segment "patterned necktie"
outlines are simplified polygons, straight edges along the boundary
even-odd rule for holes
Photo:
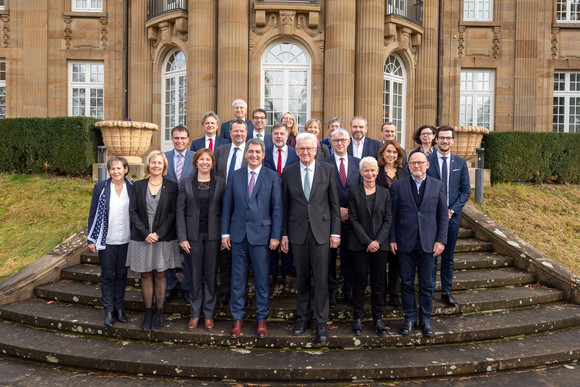
[[[304,188],[303,186],[305,196],[308,201],[309,199],[311,190],[310,185],[309,168],[306,168],[305,172],[304,183]]]
[[[210,151],[214,152],[213,151],[213,142],[212,138],[209,138],[209,147]]]
[[[178,155],[178,159],[177,163],[176,172],[177,181],[179,182],[181,179],[183,168],[183,156],[180,152]]]
[[[255,183],[255,177],[256,173],[253,171],[250,172],[251,176],[251,177],[248,188],[248,199],[250,199],[252,195],[254,189]]]
[[[237,147],[235,147],[234,150],[230,163],[229,170],[228,168],[227,180],[228,182],[231,178],[231,175],[234,170],[235,170],[235,166],[237,158],[237,151],[240,149]]]
[[[278,173],[280,177],[282,173],[282,149],[278,149],[278,158],[277,169],[277,173]]]
[[[340,167],[339,169],[340,179],[343,187],[345,187],[347,181],[345,168],[344,163],[344,159],[342,156],[340,159]]]

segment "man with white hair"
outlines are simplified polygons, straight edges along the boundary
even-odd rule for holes
[[[237,119],[241,119],[245,121],[246,125],[247,132],[249,133],[253,132],[254,128],[252,121],[246,119],[247,109],[247,104],[245,100],[241,99],[235,99],[232,104],[232,108],[234,116],[234,119],[223,123],[220,128],[220,137],[229,140],[229,142],[233,142],[230,135],[230,129],[232,122]]]

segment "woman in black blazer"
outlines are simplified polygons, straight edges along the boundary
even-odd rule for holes
[[[378,169],[377,161],[372,157],[364,157],[360,162],[359,170],[364,182],[356,188],[351,189],[349,195],[348,210],[352,233],[348,241],[347,246],[351,252],[351,258],[355,276],[353,290],[353,305],[354,319],[353,330],[356,335],[360,335],[362,328],[362,320],[364,316],[364,298],[367,276],[370,268],[371,301],[372,315],[376,332],[381,336],[386,334],[386,329],[382,319],[382,313],[384,294],[386,265],[389,247],[389,242],[388,238],[391,224],[391,202],[389,190],[376,184]]]
[[[191,317],[187,327],[189,331],[196,328],[202,312],[204,317],[206,331],[214,328],[213,316],[216,300],[217,261],[221,239],[220,227],[222,206],[226,183],[224,179],[211,173],[216,165],[216,160],[211,150],[204,148],[197,151],[193,159],[193,165],[197,172],[194,176],[181,180],[177,202],[177,238],[189,263],[190,272],[192,281],[189,294]]]
[[[376,181],[378,185],[390,189],[393,182],[409,175],[409,169],[402,166],[404,156],[402,148],[396,140],[386,140],[380,149],[377,156],[379,168],[378,176]],[[388,261],[389,268],[387,285],[384,291],[389,293],[389,304],[394,307],[401,307],[401,302],[398,294],[401,290],[398,260],[396,256],[389,252]]]
[[[131,270],[141,273],[141,289],[146,310],[142,326],[143,330],[157,330],[162,326],[163,316],[163,307],[167,285],[166,270],[173,268],[180,267],[180,258],[179,247],[176,240],[175,213],[178,188],[178,184],[163,177],[167,170],[168,161],[162,151],[152,151],[148,156],[146,162],[146,172],[150,176],[146,179],[135,182],[130,200],[131,238],[129,243],[127,263]],[[156,309],[154,310],[152,304],[154,294],[156,301]]]

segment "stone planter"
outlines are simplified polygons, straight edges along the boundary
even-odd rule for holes
[[[153,133],[158,130],[158,126],[152,123],[131,121],[99,121],[94,125],[101,130],[104,144],[107,148],[109,154],[125,157],[130,164],[139,164],[143,163],[141,156],[149,149]]]
[[[489,132],[488,128],[477,126],[454,126],[455,134],[455,141],[451,151],[456,155],[462,157],[468,161],[472,160],[476,155],[476,149],[481,146],[482,139],[484,134],[488,134]]]

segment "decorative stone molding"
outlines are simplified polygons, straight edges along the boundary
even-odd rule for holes
[[[551,50],[552,54],[551,56],[553,60],[558,58],[558,46],[559,40],[558,42],[559,32],[560,28],[552,28]]]
[[[106,17],[100,17],[101,31],[101,46],[103,50],[106,50],[108,41],[108,18]]]
[[[494,32],[493,41],[493,47],[492,45],[493,56],[496,60],[500,55],[500,37],[501,27],[499,26],[495,26],[497,27],[493,27],[493,34]]]
[[[70,49],[71,45],[72,35],[72,29],[71,25],[72,21],[72,17],[70,16],[64,16],[65,27],[64,31],[64,35],[65,45],[66,49]]]
[[[384,26],[384,43],[385,47],[392,45],[396,45],[393,49],[397,49],[406,50],[411,57],[413,62],[413,67],[416,67],[419,59],[419,49],[422,44],[422,37],[424,32],[424,28],[408,19],[392,14],[390,14],[385,17]]]
[[[292,35],[294,31],[295,24],[295,20],[296,12],[289,10],[281,10],[279,14],[281,26],[280,31],[281,36],[286,37]]]
[[[255,2],[253,7],[255,14],[255,26],[251,30],[256,34],[261,36],[273,29],[279,28],[279,34],[284,37],[292,36],[297,28],[313,37],[322,33],[317,29],[319,25],[321,5],[317,3],[261,3]]]
[[[461,58],[464,56],[465,52],[465,35],[466,27],[464,26],[459,26],[458,31],[458,57]]]
[[[108,41],[108,14],[105,12],[74,12],[66,11],[62,13],[62,14],[65,25],[64,32],[65,48],[70,50],[72,39],[72,19],[75,18],[98,19],[100,24],[101,42],[101,47],[104,51],[107,47]]]
[[[173,38],[177,38],[183,42],[186,43],[188,39],[188,15],[187,11],[179,9],[168,13],[164,13],[149,20],[144,24],[147,29],[147,36],[150,43],[150,56],[153,61],[154,52],[161,43],[169,43],[173,41]]]
[[[317,29],[313,29],[309,27],[306,15],[300,13],[297,17],[297,24],[296,28],[304,31],[309,35],[312,37],[316,36],[321,34],[321,31]]]
[[[10,46],[10,17],[8,13],[5,13],[1,15],[2,25],[2,43],[4,48],[9,48]]]
[[[403,49],[407,49],[409,47],[412,30],[408,28],[402,28],[397,30],[398,36],[397,35],[399,46],[399,48]]]

